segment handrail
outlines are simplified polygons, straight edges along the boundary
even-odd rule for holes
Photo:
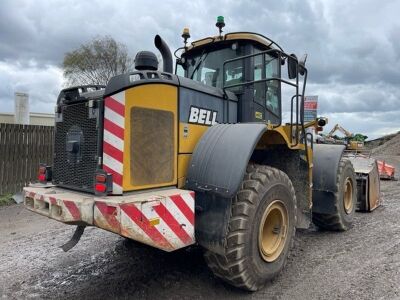
[[[291,101],[291,107],[290,126],[290,130],[292,146],[297,146],[299,142],[299,138],[298,121],[298,102],[299,96],[300,95],[296,94],[292,96]],[[295,121],[296,127],[296,142],[297,143],[293,144],[293,101],[296,97],[296,123]]]

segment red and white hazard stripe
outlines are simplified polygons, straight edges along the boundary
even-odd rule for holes
[[[62,222],[75,224],[78,222],[99,227],[166,251],[172,251],[195,243],[195,192],[173,188],[165,190],[115,197],[89,197],[85,194],[71,193],[63,189],[53,188],[50,193],[48,188],[24,187],[25,197],[25,204],[28,209]]]
[[[120,233],[120,229],[119,214],[118,204],[114,203],[111,201],[103,200],[95,201],[94,206],[94,224],[99,227],[116,233]]]
[[[175,250],[195,243],[194,230],[194,192],[186,192],[184,193],[140,203],[128,203],[120,205],[121,234],[128,237],[167,251]]]
[[[55,196],[54,194],[46,194],[46,189],[41,189],[36,193],[31,191],[32,188],[24,188],[25,192],[25,198],[33,199],[33,204],[27,206],[27,208],[47,216],[63,222],[74,222],[81,221],[89,223],[87,224],[92,224],[93,214],[92,203],[94,202],[87,199],[73,199],[73,194],[60,194]],[[53,209],[53,207],[58,207],[58,209]]]
[[[123,172],[123,160],[125,116],[125,93],[124,91],[105,98],[104,125],[103,157],[103,169],[107,172],[113,174],[113,194],[122,194]]]
[[[70,219],[74,221],[80,221],[82,218],[80,209],[74,201],[66,200],[62,200],[62,205],[67,209],[63,209],[64,217],[64,219]]]

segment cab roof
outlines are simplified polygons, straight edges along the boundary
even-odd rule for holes
[[[250,32],[231,32],[233,33],[228,33],[224,35],[220,36],[207,37],[196,41],[193,41],[189,47],[188,46],[187,52],[201,47],[207,45],[224,41],[233,40],[231,41],[238,40],[247,40],[255,42],[262,45],[267,48],[276,49],[283,51],[283,50],[277,43],[261,34]]]

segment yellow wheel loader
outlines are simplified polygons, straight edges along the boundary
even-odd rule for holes
[[[222,33],[224,17],[218,17],[219,34],[188,43],[189,29],[183,31],[184,46],[174,52],[177,58],[174,73],[172,54],[164,40],[159,36],[155,36],[155,44],[163,58],[163,68],[160,72],[156,55],[148,51],[138,52],[135,61],[136,71],[114,77],[104,86],[80,86],[61,90],[56,107],[54,157],[53,162],[39,166],[39,182],[24,188],[25,205],[27,209],[64,223],[77,226],[74,236],[63,248],[66,252],[77,243],[86,226],[95,226],[165,251],[170,251],[196,244],[204,248],[206,261],[216,276],[237,287],[252,291],[259,290],[283,268],[297,228],[308,228],[312,222],[323,229],[343,231],[351,227],[357,199],[357,184],[352,163],[343,156],[345,146],[313,144],[304,122],[304,97],[308,71],[304,59],[300,60],[293,54],[288,54],[274,41],[260,34],[249,32]],[[285,100],[291,107],[290,122],[282,123],[282,104]],[[292,98],[282,99],[281,86],[292,87]]]

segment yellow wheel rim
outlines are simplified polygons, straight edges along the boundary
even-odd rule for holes
[[[348,176],[345,181],[344,190],[343,201],[344,207],[346,214],[350,214],[352,212],[353,208],[353,185],[351,180]]]
[[[287,237],[288,225],[288,214],[287,209],[285,205],[281,200],[275,200],[269,204],[265,211],[261,220],[259,232],[259,250],[262,257],[266,262],[273,262],[279,257],[283,250],[286,242]]]

